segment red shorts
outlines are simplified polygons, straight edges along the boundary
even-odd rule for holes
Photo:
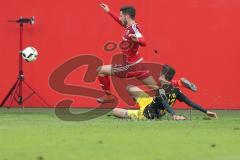
[[[140,62],[136,63],[130,64],[119,64],[113,65],[113,71],[114,75],[120,78],[132,78],[134,77],[138,79],[142,80],[150,76],[149,71],[149,70],[144,67],[144,63]]]

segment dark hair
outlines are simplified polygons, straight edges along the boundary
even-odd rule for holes
[[[135,19],[136,11],[136,9],[132,6],[125,6],[121,8],[120,7],[120,12],[121,10],[124,15],[128,14],[132,19]]]
[[[165,75],[165,79],[169,81],[171,81],[173,78],[175,74],[175,70],[171,67],[168,65],[163,65],[162,72],[161,70],[161,75]]]

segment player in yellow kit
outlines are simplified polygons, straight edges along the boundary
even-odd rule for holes
[[[164,115],[168,111],[172,116],[174,120],[185,120],[185,117],[176,115],[172,107],[175,103],[177,99],[178,100],[185,103],[191,107],[200,111],[206,114],[211,117],[217,118],[217,114],[204,109],[199,105],[193,102],[182,93],[178,87],[173,87],[170,81],[171,81],[175,73],[174,69],[167,65],[164,65],[163,69],[161,72],[159,79],[162,85],[162,89],[158,90],[155,97],[151,97],[146,93],[138,87],[134,86],[130,87],[130,92],[133,97],[140,108],[137,110],[129,110],[118,108],[113,109],[113,114],[118,117],[121,118],[140,119],[138,120],[151,119],[159,118]],[[194,85],[184,78],[181,80],[185,82],[183,83],[187,83],[190,85]],[[166,103],[166,99],[167,101],[169,103]]]

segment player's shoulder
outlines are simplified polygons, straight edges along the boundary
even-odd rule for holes
[[[133,24],[132,23],[131,28],[132,32],[136,34],[138,37],[142,37],[142,33],[140,27],[137,23]]]

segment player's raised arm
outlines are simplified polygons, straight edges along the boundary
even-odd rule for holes
[[[118,23],[122,26],[123,26],[122,22],[120,21],[119,17],[118,17],[110,11],[110,8],[108,7],[109,6],[103,3],[100,3],[100,7],[108,14]]]
[[[107,7],[109,6],[103,3],[100,3],[100,7],[107,13],[111,12],[110,11],[109,7]]]

